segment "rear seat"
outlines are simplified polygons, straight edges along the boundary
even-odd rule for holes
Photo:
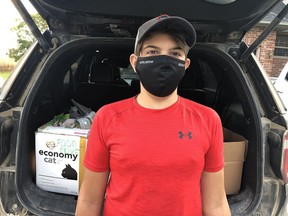
[[[111,64],[103,62],[104,63],[96,63],[91,67],[91,71],[89,77],[89,81],[87,82],[80,83],[77,87],[75,91],[75,100],[79,103],[96,111],[101,107],[106,104],[131,97],[135,95],[135,92],[132,91],[130,86],[124,80],[114,79],[118,75],[115,76],[113,67]]]
[[[183,78],[179,84],[178,89],[178,94],[183,97],[202,104],[206,105],[206,94],[204,90],[200,88],[202,82],[203,81],[199,80],[201,76],[197,76],[197,71],[193,70],[193,66],[190,67],[185,70],[185,74]]]

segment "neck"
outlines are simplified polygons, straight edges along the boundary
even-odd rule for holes
[[[140,93],[137,97],[137,101],[139,105],[146,108],[155,109],[163,109],[168,107],[174,104],[178,100],[177,89],[170,95],[165,97],[158,97],[153,95],[148,92],[143,88],[141,88],[141,92]]]

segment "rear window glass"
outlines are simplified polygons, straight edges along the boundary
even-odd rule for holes
[[[130,65],[126,68],[120,68],[120,70],[121,78],[125,80],[129,85],[131,85],[131,81],[137,79],[135,80],[139,80],[139,76],[138,75],[133,69],[131,65]]]

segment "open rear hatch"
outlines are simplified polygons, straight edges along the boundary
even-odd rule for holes
[[[72,35],[101,36],[108,37],[126,37],[135,38],[139,26],[148,19],[163,14],[176,15],[184,17],[193,24],[197,32],[197,42],[234,42],[239,43],[247,31],[267,15],[275,5],[282,0],[218,0],[214,1],[210,0],[193,0],[195,1],[183,0],[180,2],[169,0],[165,2],[158,0],[139,1],[127,0],[121,4],[114,0],[108,0],[104,1],[98,0],[85,0],[81,1],[73,0],[64,0],[60,1],[54,0],[30,0],[33,5],[40,15],[45,19],[49,26],[49,28],[55,35],[62,36],[67,34]],[[19,0],[12,0],[12,1],[42,46],[47,50],[52,43],[46,40],[41,35],[35,24]],[[275,23],[283,18],[283,15],[277,17],[277,21],[267,30],[266,34],[273,30]],[[258,46],[260,41],[258,41],[254,46]]]

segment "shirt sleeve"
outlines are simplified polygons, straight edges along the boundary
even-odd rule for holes
[[[109,149],[105,141],[105,130],[106,132],[105,116],[102,109],[100,109],[96,114],[91,127],[88,139],[85,156],[84,161],[84,166],[89,169],[96,172],[104,172],[109,170]]]
[[[224,158],[223,151],[224,153],[223,144],[224,146],[223,139],[223,133],[222,124],[220,118],[217,113],[213,110],[212,113],[209,118],[208,123],[209,144],[209,148],[205,155],[205,162],[204,171],[211,172],[216,172],[221,170],[224,166]]]

